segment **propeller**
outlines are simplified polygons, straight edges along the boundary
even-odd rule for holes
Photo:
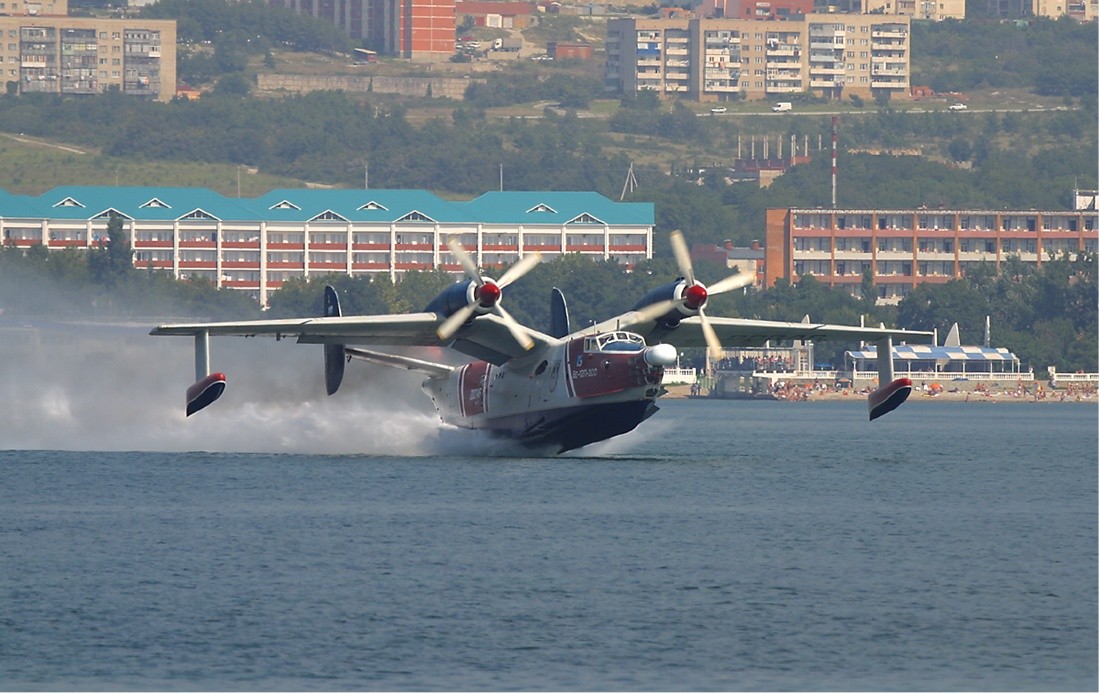
[[[679,270],[686,281],[680,298],[656,302],[637,311],[641,321],[655,320],[673,310],[682,307],[692,312],[697,312],[700,319],[702,331],[710,352],[711,359],[716,360],[720,358],[723,349],[717,334],[704,311],[709,296],[717,295],[748,286],[755,281],[751,273],[737,273],[720,280],[708,288],[696,280],[688,248],[682,233],[677,230],[669,234],[674,256]]]
[[[482,277],[476,264],[457,238],[453,237],[447,240],[448,247],[473,283],[473,288],[469,302],[444,320],[436,331],[441,340],[449,340],[461,326],[477,313],[481,314],[492,313],[500,318],[511,335],[524,350],[529,350],[534,346],[534,342],[526,331],[500,304],[503,289],[523,276],[541,261],[541,254],[537,252],[525,255],[502,275],[499,280]]]

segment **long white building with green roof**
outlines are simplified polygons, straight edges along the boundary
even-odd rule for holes
[[[423,190],[278,189],[256,198],[230,198],[204,188],[61,186],[35,197],[0,192],[0,235],[4,244],[25,249],[40,243],[50,250],[94,247],[105,238],[110,216],[120,215],[130,236],[135,267],[169,271],[178,279],[205,278],[220,287],[249,291],[261,304],[289,278],[333,274],[384,276],[392,280],[405,271],[441,268],[457,274],[462,270],[449,254],[446,240],[457,236],[482,267],[508,266],[526,253],[538,251],[548,259],[566,253],[579,253],[630,265],[652,257],[653,203],[617,203],[595,192],[490,192],[468,201],[449,201]]]

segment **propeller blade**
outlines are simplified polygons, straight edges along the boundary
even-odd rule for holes
[[[702,329],[709,351],[711,361],[717,361],[721,359],[723,354],[723,347],[713,327],[708,318],[701,309],[699,315]]]
[[[476,309],[477,305],[476,303],[466,305],[448,317],[437,329],[437,334],[440,339],[444,341],[449,340],[466,321],[472,316]]]
[[[520,324],[505,310],[498,304],[494,308],[494,312],[500,317],[516,342],[525,350],[529,351],[534,345],[534,341]]]
[[[666,314],[670,311],[683,303],[682,299],[677,300],[670,300],[660,301],[643,307],[636,311],[637,318],[637,322],[646,322],[654,320]]]
[[[706,288],[711,296],[731,291],[753,285],[755,278],[752,273],[746,272],[731,275]]]
[[[525,255],[511,267],[497,281],[497,285],[502,288],[506,287],[523,276],[541,261],[542,257],[540,253],[536,252]]]
[[[673,251],[678,268],[687,281],[688,286],[695,284],[695,279],[689,251],[683,235],[678,229],[670,234],[670,239]]]
[[[479,269],[474,262],[470,254],[466,251],[457,237],[452,237],[447,240],[447,245],[453,255],[461,265],[467,276],[475,282],[480,287],[484,282],[480,275]]]

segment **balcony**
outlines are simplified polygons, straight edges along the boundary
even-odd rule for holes
[[[798,57],[800,54],[800,46],[791,46],[778,46],[774,47],[768,46],[766,50],[766,55],[769,57]]]
[[[871,45],[871,49],[874,51],[897,52],[903,54],[907,49],[906,43],[872,40]]]

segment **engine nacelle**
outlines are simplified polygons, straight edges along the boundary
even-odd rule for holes
[[[469,279],[453,284],[437,296],[424,308],[424,312],[432,312],[444,317],[448,317],[468,306],[475,306],[474,315],[481,315],[491,312],[494,306],[500,302],[502,291],[493,279],[485,278],[484,283],[480,285]]]
[[[677,304],[655,320],[668,327],[675,327],[683,318],[698,315],[700,309],[705,306],[708,297],[706,288],[698,283],[690,284],[684,279],[680,278],[673,282],[658,287],[649,292],[633,307],[634,311],[662,302],[675,301]]]

